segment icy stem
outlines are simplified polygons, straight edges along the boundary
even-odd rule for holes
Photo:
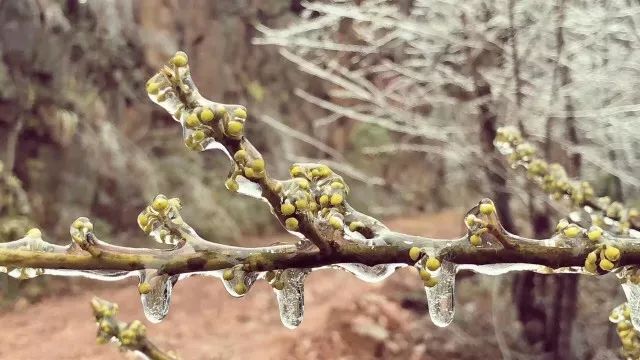
[[[31,230],[26,236],[18,240],[6,243],[0,245],[1,248],[16,250],[32,251],[37,252],[61,252],[66,251],[66,248],[48,243],[42,239],[42,235],[39,230]],[[45,270],[40,268],[11,268],[0,266],[0,272],[6,272],[8,275],[17,279],[27,279],[36,277],[45,273]]]
[[[438,283],[433,287],[425,287],[427,297],[429,313],[432,321],[436,326],[443,327],[447,326],[452,322],[454,315],[454,304],[455,306],[454,292],[456,271],[456,264],[447,261],[443,261],[438,276]]]
[[[167,275],[156,275],[156,270],[146,270],[141,271],[140,282],[142,284],[146,282],[150,285],[150,291],[144,294],[141,294],[141,300],[145,316],[151,323],[160,323],[167,315],[169,310],[171,298],[173,282],[171,278]]]
[[[636,330],[640,330],[640,285],[632,283],[631,281],[627,280],[627,282],[622,284],[623,290],[627,299],[628,304],[631,311],[631,321],[633,325]]]
[[[284,282],[284,286],[282,290],[274,290],[277,298],[281,320],[284,326],[290,329],[295,329],[302,321],[304,313],[304,281],[309,271],[308,269],[286,269],[281,273],[281,278]]]

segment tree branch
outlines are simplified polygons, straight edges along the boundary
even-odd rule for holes
[[[193,151],[218,149],[227,154],[232,164],[226,184],[227,188],[262,200],[269,205],[273,214],[288,231],[299,238],[299,242],[255,248],[228,246],[207,241],[182,219],[180,200],[159,194],[138,217],[138,225],[155,241],[172,245],[171,249],[148,249],[115,246],[101,240],[94,234],[91,222],[85,218],[78,218],[70,228],[72,243],[66,246],[54,245],[44,241],[39,230],[33,229],[22,239],[0,245],[0,267],[14,277],[27,278],[42,274],[77,275],[109,280],[132,276],[140,277],[139,290],[146,316],[154,322],[166,316],[172,285],[181,278],[199,273],[223,279],[225,287],[233,296],[243,296],[256,279],[266,278],[278,294],[284,324],[293,328],[301,321],[302,283],[309,270],[332,266],[347,270],[368,281],[382,280],[400,266],[413,265],[417,267],[427,289],[430,313],[436,324],[443,326],[451,322],[453,311],[453,289],[456,270],[464,269],[495,275],[518,270],[530,270],[545,273],[573,272],[595,274],[629,271],[628,265],[640,265],[640,249],[635,238],[606,231],[594,233],[594,229],[566,223],[548,240],[525,239],[503,230],[494,204],[486,198],[466,214],[464,221],[468,230],[465,236],[455,239],[434,239],[393,232],[378,221],[353,209],[347,202],[349,188],[342,178],[325,165],[306,163],[295,164],[290,168],[291,178],[280,181],[269,176],[264,159],[243,133],[248,111],[242,106],[216,103],[201,97],[191,78],[186,54],[178,52],[165,67],[146,84],[150,98],[166,110],[182,125],[185,143]],[[497,145],[504,147],[505,133],[500,131]],[[516,153],[520,161],[526,161],[519,143]],[[569,187],[556,185],[566,192]],[[578,192],[570,188],[573,198]],[[583,194],[582,200],[592,199]],[[299,307],[291,307],[292,300]]]

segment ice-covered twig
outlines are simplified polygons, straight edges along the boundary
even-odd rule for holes
[[[192,150],[201,151],[218,148],[230,158],[231,166],[225,185],[230,191],[239,192],[264,201],[281,224],[292,234],[299,238],[299,242],[252,248],[222,245],[205,240],[180,216],[180,200],[159,194],[137,218],[139,226],[155,241],[171,245],[171,249],[147,249],[116,246],[98,239],[89,220],[81,217],[72,224],[70,231],[73,242],[67,246],[54,245],[44,241],[39,230],[33,229],[22,239],[0,245],[0,268],[15,277],[27,278],[43,274],[92,277],[107,280],[136,275],[141,280],[138,287],[146,317],[152,321],[160,321],[167,315],[173,286],[181,279],[196,274],[221,278],[226,289],[232,296],[243,296],[258,279],[264,278],[271,284],[277,296],[283,323],[289,327],[296,327],[302,319],[304,278],[312,270],[333,267],[349,271],[365,281],[380,281],[402,266],[415,265],[424,283],[431,316],[436,324],[443,326],[452,321],[454,304],[453,293],[456,271],[464,269],[492,275],[525,270],[547,273],[571,272],[590,274],[602,274],[613,271],[628,279],[635,279],[635,266],[640,264],[639,240],[627,235],[615,234],[599,228],[593,229],[579,221],[559,227],[555,236],[542,240],[527,239],[506,232],[499,221],[497,209],[490,200],[484,199],[463,218],[469,232],[458,239],[434,239],[393,232],[375,219],[353,209],[347,201],[349,189],[344,180],[326,165],[309,163],[294,164],[290,169],[290,179],[278,180],[269,176],[264,159],[244,134],[247,111],[243,106],[216,103],[202,98],[191,78],[186,54],[178,52],[164,68],[146,83],[150,99],[168,111],[183,128],[185,144]]]
[[[140,354],[144,359],[157,360],[177,360],[180,358],[169,352],[164,352],[148,339],[145,326],[139,321],[135,320],[129,323],[122,322],[116,319],[118,312],[118,305],[96,297],[94,297],[91,302],[98,329],[97,338],[98,343],[103,344],[111,342],[116,344],[121,350],[134,352]]]

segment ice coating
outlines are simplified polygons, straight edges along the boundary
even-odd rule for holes
[[[369,266],[361,264],[350,263],[348,264],[338,264],[335,266],[352,274],[362,281],[373,283],[381,282],[394,273],[399,268],[407,266],[406,264],[382,264],[373,266]]]
[[[424,270],[426,258],[437,259],[443,264],[424,276],[430,315],[437,326],[446,326],[453,319],[455,274],[457,270],[469,270],[488,275],[499,275],[513,271],[534,271],[542,273],[585,273],[597,275],[618,271],[625,263],[605,257],[608,247],[619,244],[622,251],[639,249],[638,231],[629,228],[630,213],[615,203],[603,198],[594,200],[589,186],[568,179],[562,167],[535,162],[535,151],[510,132],[500,132],[496,140],[496,147],[510,156],[514,166],[523,166],[537,182],[560,197],[583,203],[582,210],[571,214],[550,239],[536,240],[521,237],[505,232],[498,218],[498,211],[490,200],[484,199],[466,214],[467,235],[457,239],[433,239],[393,232],[377,220],[356,211],[346,202],[349,188],[342,178],[325,165],[310,163],[294,163],[290,169],[291,178],[280,181],[268,177],[262,156],[243,135],[248,113],[243,106],[216,103],[201,96],[191,78],[186,54],[178,54],[180,62],[174,59],[146,84],[151,100],[163,108],[181,125],[185,145],[194,151],[221,150],[230,159],[231,165],[225,185],[229,190],[245,194],[268,203],[272,213],[299,242],[253,248],[234,247],[207,241],[181,218],[179,199],[158,195],[137,219],[140,227],[155,241],[166,245],[163,250],[121,247],[100,241],[87,218],[79,218],[71,227],[72,244],[68,246],[53,245],[43,241],[37,231],[20,240],[0,245],[0,249],[25,250],[41,255],[47,253],[73,256],[94,268],[90,270],[67,270],[62,268],[0,268],[14,277],[27,278],[43,274],[82,276],[104,280],[116,280],[132,276],[141,276],[139,289],[146,316],[155,323],[167,316],[172,288],[176,281],[194,275],[222,278],[225,289],[233,296],[243,296],[259,278],[267,278],[277,295],[282,321],[289,329],[299,325],[303,315],[304,280],[309,271],[336,267],[349,272],[366,282],[382,281],[400,267],[415,263],[406,258],[417,247],[420,258],[417,263]],[[102,257],[110,259],[119,269],[135,267],[135,271],[105,269],[98,260]],[[626,282],[624,288],[630,299],[638,300],[636,282]],[[601,226],[604,232],[595,240],[591,239],[594,226]],[[535,259],[530,263],[518,255],[532,248],[528,255]],[[548,251],[564,260],[566,264],[545,257]],[[591,254],[594,261],[582,264]]]
[[[276,294],[281,321],[286,328],[295,329],[302,321],[304,313],[304,281],[310,269],[287,269],[281,272],[280,278],[284,283],[282,290],[273,289]]]
[[[165,274],[166,275],[158,275],[156,270],[145,270],[140,272],[140,284],[149,284],[149,289],[140,295],[143,309],[146,318],[153,323],[159,323],[168,315],[171,300],[172,290],[174,279]]]
[[[622,287],[630,309],[631,313],[631,321],[635,329],[640,331],[640,285],[634,283],[630,281],[628,281],[624,283],[623,282]]]
[[[432,275],[438,279],[438,283],[432,287],[425,287],[427,297],[427,301],[430,318],[435,325],[441,327],[445,327],[450,324],[453,320],[455,309],[455,299],[454,295],[457,266],[450,262],[444,261],[439,270]]]

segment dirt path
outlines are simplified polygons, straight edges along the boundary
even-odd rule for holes
[[[190,278],[176,285],[169,315],[160,325],[147,324],[152,337],[161,347],[176,350],[184,360],[209,359],[288,359],[291,344],[323,329],[333,310],[354,299],[376,291],[381,285],[363,283],[347,273],[336,271],[322,271],[311,275],[306,283],[305,298],[305,317],[301,326],[294,331],[284,328],[280,323],[275,298],[269,286],[262,282],[257,283],[250,293],[242,299],[231,298],[217,280],[202,278]],[[121,310],[121,320],[144,319],[134,281],[102,285],[94,291],[81,291],[77,294],[48,298],[40,303],[0,315],[3,333],[0,337],[0,359],[97,359],[116,359],[123,358],[113,346],[98,346],[95,341],[95,327],[88,302],[94,295],[118,303]],[[461,211],[450,211],[435,215],[426,215],[388,222],[389,227],[415,234],[427,234],[434,237],[453,236],[462,233]]]

